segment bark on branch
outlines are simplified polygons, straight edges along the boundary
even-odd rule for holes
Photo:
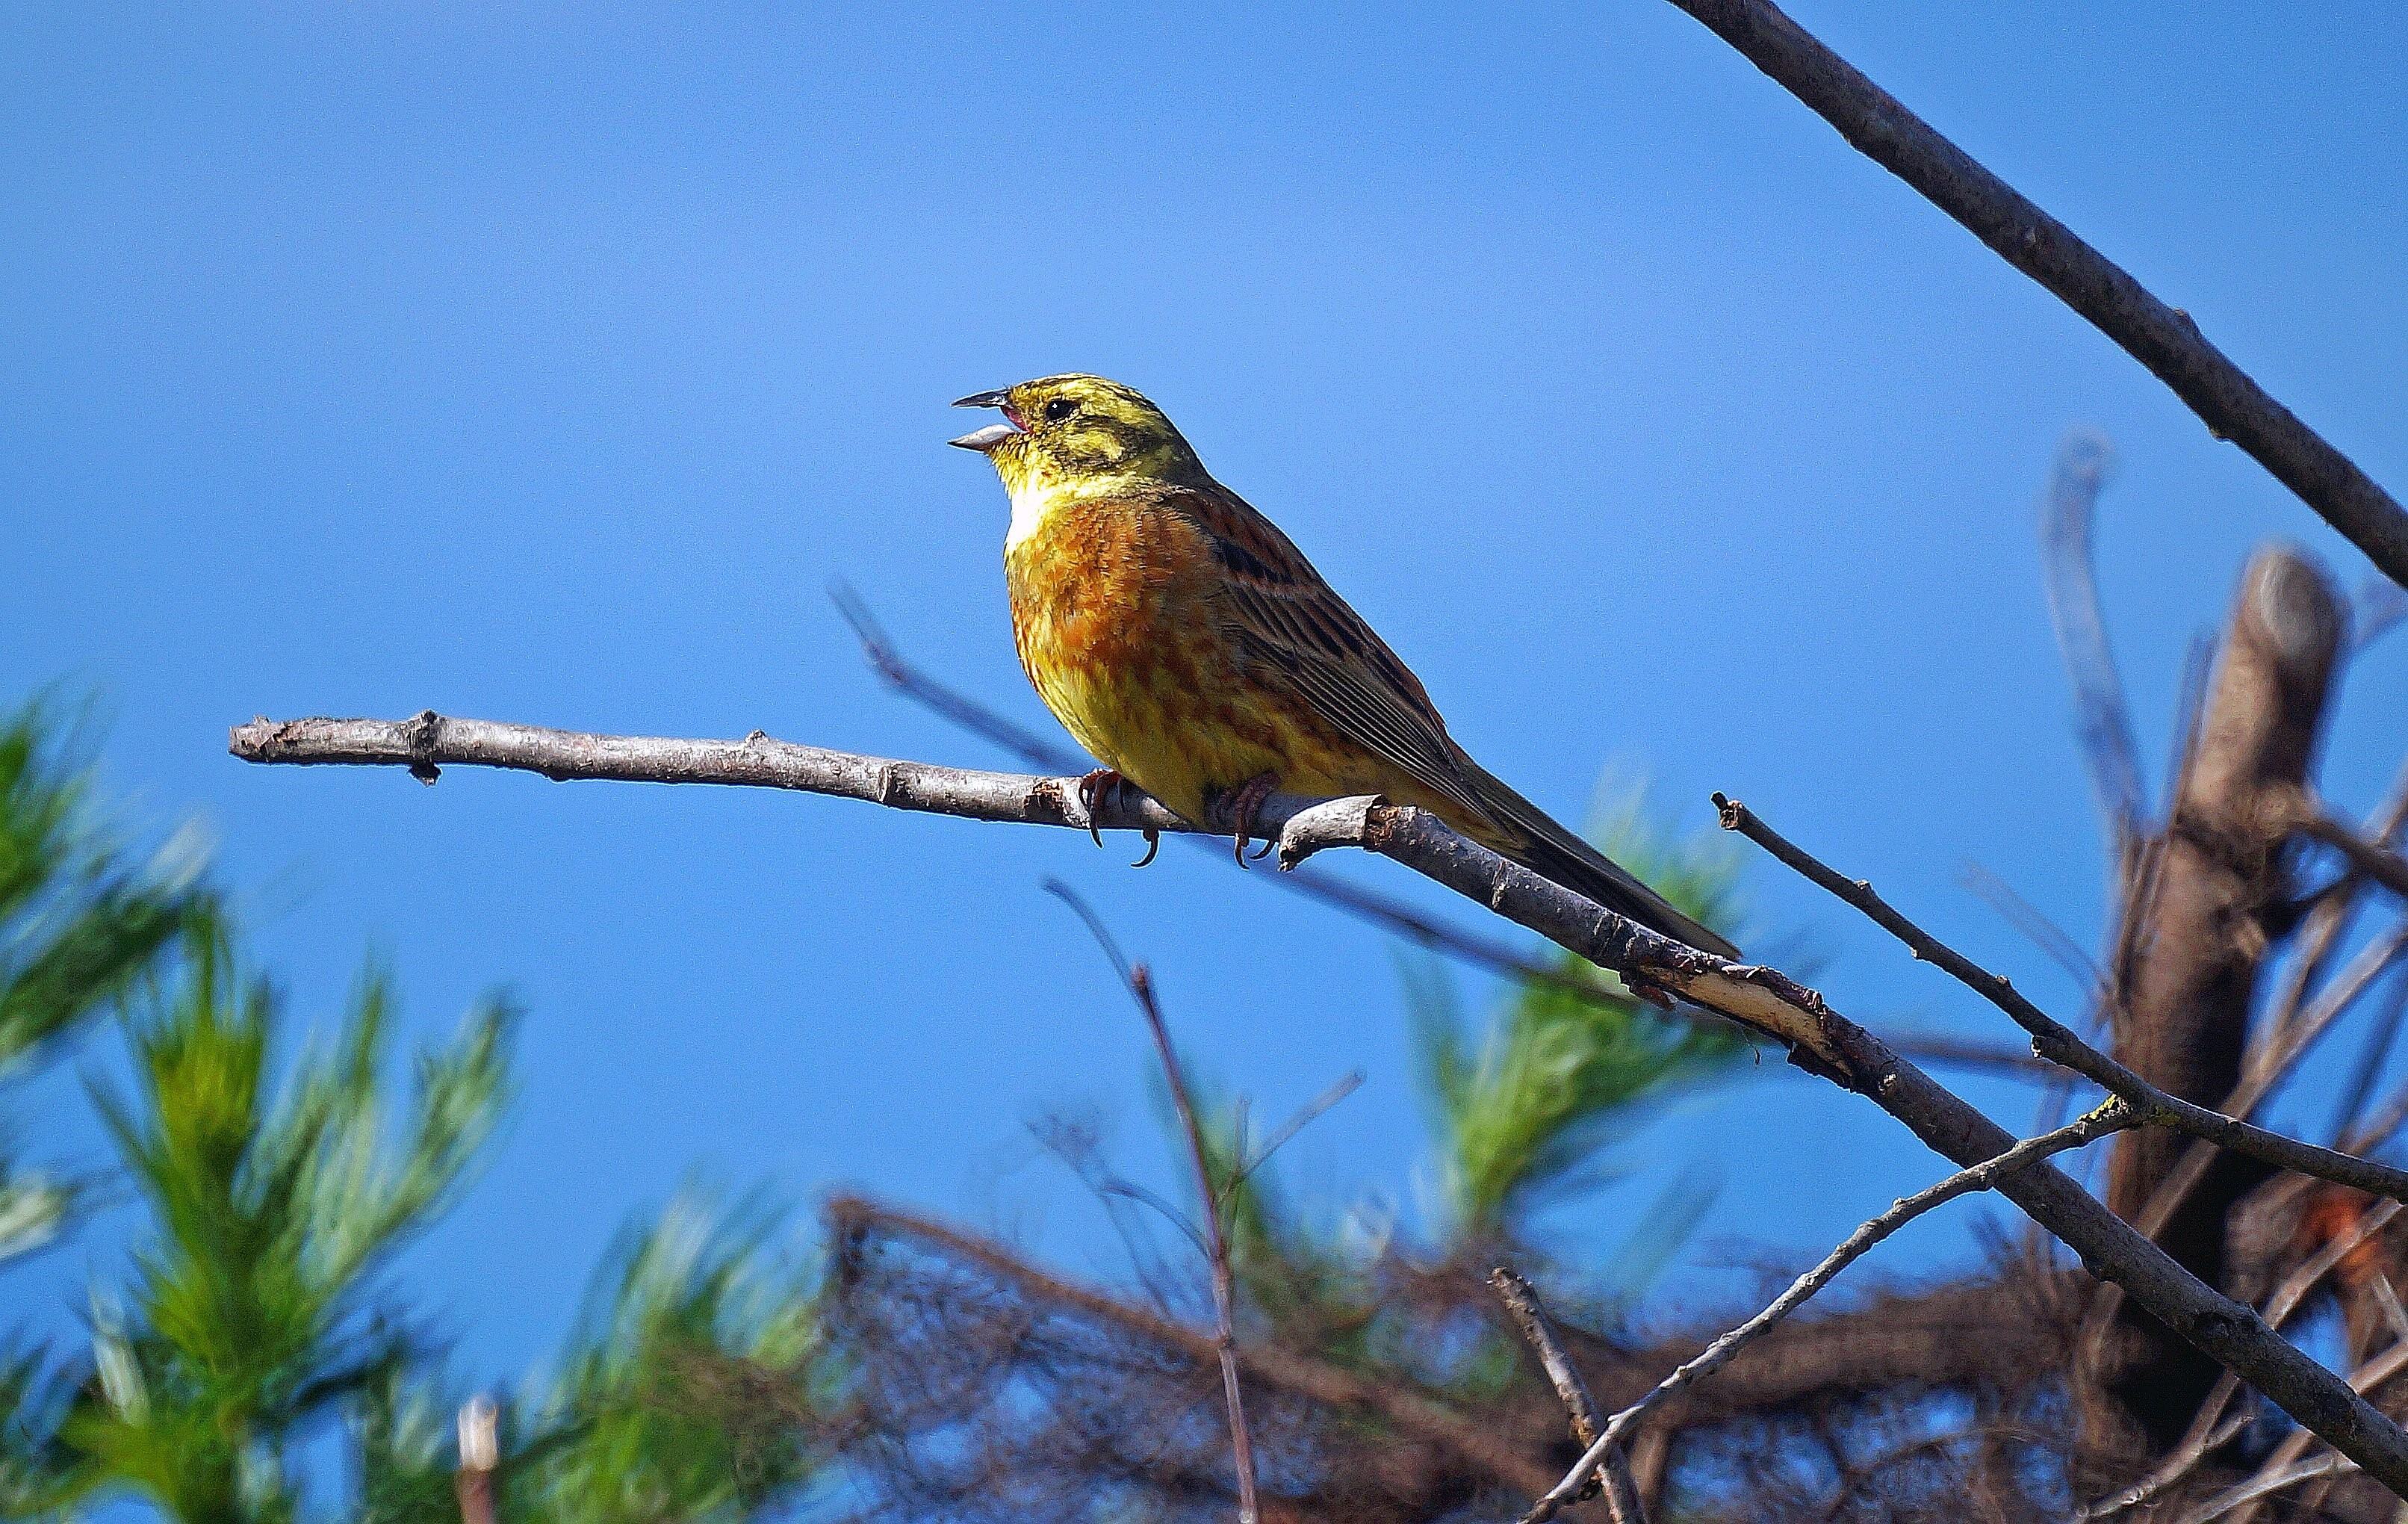
[[[1875,1101],[1941,1154],[1969,1168],[2005,1154],[2017,1140],[1806,987],[1772,968],[1735,964],[1659,936],[1460,837],[1425,812],[1360,798],[1310,805],[1274,798],[1257,815],[1258,829],[1278,831],[1280,863],[1289,868],[1319,850],[1352,845],[1393,859],[1640,985],[1665,990],[1736,1019],[1789,1048],[1793,1063]],[[231,733],[233,755],[258,762],[404,765],[423,780],[446,763],[480,763],[568,779],[730,784],[790,788],[974,819],[1089,827],[1073,780],[990,773],[867,757],[772,740],[760,733],[734,742],[592,735],[440,717],[428,711],[408,721],[345,720],[255,721]],[[2043,1165],[2015,1172],[2000,1182],[2000,1192],[2183,1338],[2230,1369],[2377,1478],[2408,1497],[2408,1435],[2334,1375],[2274,1332],[2249,1309],[2202,1283],[2059,1172]],[[1098,808],[1094,825],[1116,828],[1194,829],[1154,800],[1124,789]]]
[[[2269,549],[2254,556],[2241,581],[2147,893],[2125,910],[2134,934],[2123,940],[2125,965],[2115,970],[2115,1057],[2155,1086],[2199,1106],[2225,1106],[2242,1081],[2260,972],[2273,946],[2268,916],[2287,896],[2285,805],[2298,796],[2319,740],[2347,618],[2339,597],[2314,565],[2289,550]],[[2139,1426],[2156,1454],[2177,1445],[2219,1373],[2128,1307],[2118,1316],[2118,1332],[2091,1353],[2100,1385]],[[2224,1285],[2226,1223],[2235,1204],[2265,1179],[2264,1164],[2228,1153],[2207,1163],[2161,1218],[2145,1224],[2167,1251],[2210,1284]],[[2109,1166],[2107,1201],[2121,1216],[2142,1224],[2184,1154],[2183,1140],[2162,1129],[2120,1139]],[[2094,1443],[2113,1429],[2104,1412]]]
[[[1766,0],[1672,0],[1838,130],[1850,144],[1894,174],[2092,323],[2159,378],[2205,422],[2214,437],[2237,443],[2396,582],[2408,586],[2408,512],[2352,461],[2275,399],[2206,338],[2189,314],[2163,303],[2123,269],[1958,148]]]

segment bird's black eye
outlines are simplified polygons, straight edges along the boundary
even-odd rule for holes
[[[1077,403],[1068,397],[1057,397],[1046,403],[1042,410],[1042,415],[1046,422],[1058,422],[1069,416],[1077,410]]]

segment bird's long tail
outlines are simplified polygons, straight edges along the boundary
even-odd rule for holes
[[[1726,958],[1737,959],[1741,952],[1732,942],[1677,909],[1657,893],[1458,751],[1462,778],[1487,820],[1449,819],[1449,824],[1525,867],[1661,934]],[[1455,812],[1441,808],[1441,816]]]

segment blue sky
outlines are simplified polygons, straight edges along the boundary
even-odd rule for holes
[[[2128,359],[1659,0],[1556,8],[1312,7],[1312,15],[1105,7],[308,6],[17,7],[0,37],[0,683],[89,688],[116,716],[103,759],[137,820],[203,825],[265,962],[321,1017],[372,950],[392,961],[423,1034],[495,987],[525,1002],[523,1100],[475,1188],[396,1272],[444,1308],[468,1373],[513,1373],[552,1348],[614,1227],[696,1176],[810,1201],[854,1186],[1016,1235],[1087,1274],[1116,1268],[1096,1205],[1027,1140],[1048,1110],[1099,1110],[1132,1173],[1170,1179],[1146,1101],[1144,1034],[1043,875],[1070,878],[1160,974],[1173,1023],[1207,1071],[1283,1111],[1358,1065],[1369,1083],[1283,1156],[1292,1187],[1332,1211],[1369,1196],[1414,1216],[1424,1136],[1391,949],[1379,935],[1179,852],[1140,875],[1075,834],[973,826],[788,796],[553,784],[457,769],[431,791],[396,773],[247,769],[223,755],[225,726],[256,714],[452,712],[600,729],[788,739],[981,765],[1001,759],[878,689],[823,592],[849,578],[923,663],[1025,720],[1047,723],[1012,663],[999,575],[1005,502],[946,400],[1037,373],[1092,368],[1148,390],[1226,480],[1275,517],[1421,672],[1474,753],[1557,812],[1578,816],[1605,765],[1645,773],[1684,828],[1720,787],[2068,1011],[2069,980],[1960,884],[1969,863],[1998,873],[2087,944],[2100,921],[2100,857],[2035,572],[2033,503],[2065,430],[2101,428],[2119,452],[2100,539],[2104,589],[2152,764],[2162,758],[2186,646],[2218,616],[2249,546],[2289,537],[2358,583],[2363,562]],[[2408,18],[2392,7],[1810,4],[1800,20],[2160,293],[2382,482],[2408,484]],[[1670,1111],[1615,1154],[1636,1177],[1552,1215],[1564,1244],[1609,1245],[1656,1188],[1702,1164],[1724,1179],[1697,1258],[1816,1249],[1940,1165],[1877,1110],[1774,1067]],[[2004,1022],[1761,863],[1748,877],[1762,928],[1813,938],[1832,1000],[1859,1018],[2005,1037]],[[2329,792],[2362,810],[2398,759],[2408,639],[2359,665],[2329,746]],[[123,1226],[108,1222],[9,1281],[64,1319]],[[67,1157],[92,1140],[66,1083],[25,1101],[36,1135]],[[1962,1215],[1885,1251],[1894,1270],[1963,1252]],[[2028,1091],[1978,1081],[1968,1091],[2011,1126],[2029,1120]],[[1438,904],[1395,869],[1348,870]]]

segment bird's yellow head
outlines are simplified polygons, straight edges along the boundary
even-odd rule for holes
[[[1044,496],[1062,487],[1080,488],[1132,479],[1176,482],[1203,479],[1203,467],[1192,448],[1162,411],[1133,388],[1093,375],[1065,373],[962,398],[954,406],[999,409],[1006,420],[949,442],[987,455],[1016,502],[1027,496]]]

